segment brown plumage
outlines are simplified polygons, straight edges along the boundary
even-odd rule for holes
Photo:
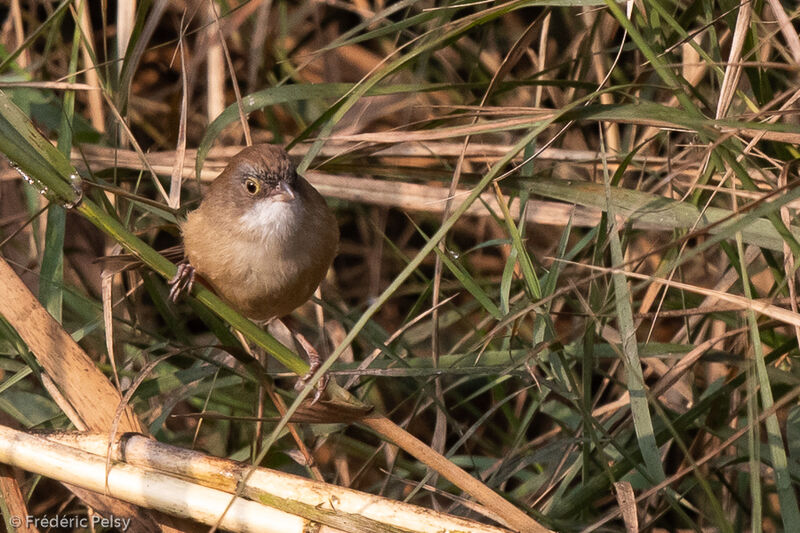
[[[286,152],[278,146],[263,144],[246,148],[233,157],[223,172],[215,179],[200,205],[181,226],[187,260],[193,268],[224,299],[243,314],[254,320],[262,321],[286,315],[309,299],[325,275],[335,256],[339,235],[336,219],[323,198],[313,186],[296,172]]]

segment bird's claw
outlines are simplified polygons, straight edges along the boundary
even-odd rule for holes
[[[295,336],[298,341],[306,352],[309,360],[309,370],[305,375],[299,378],[295,385],[295,390],[302,390],[322,365],[322,361],[317,351],[305,338],[302,334],[297,333]],[[327,373],[322,375],[316,384],[316,389],[310,405],[316,404],[322,397],[329,381],[329,377]]]
[[[169,293],[169,298],[174,304],[180,297],[181,293],[185,292],[190,293],[194,284],[196,272],[194,267],[186,261],[178,263],[176,275],[167,283],[172,286]]]

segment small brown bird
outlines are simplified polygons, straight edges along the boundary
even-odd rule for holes
[[[263,144],[245,148],[232,158],[222,173],[214,180],[199,207],[188,214],[188,218],[181,226],[187,263],[180,264],[177,276],[172,280],[171,298],[175,300],[183,289],[190,290],[195,273],[199,274],[217,294],[245,316],[261,322],[286,315],[309,299],[324,277],[335,256],[339,238],[337,221],[321,195],[306,179],[298,175],[285,150],[275,145]]]

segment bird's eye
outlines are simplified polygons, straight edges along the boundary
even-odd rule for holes
[[[247,191],[250,195],[254,195],[258,193],[260,189],[259,183],[252,178],[247,178],[245,181],[245,187]]]

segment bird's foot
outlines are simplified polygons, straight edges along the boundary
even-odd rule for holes
[[[295,333],[295,337],[307,354],[309,363],[309,370],[304,376],[300,377],[295,385],[295,389],[299,391],[303,389],[321,366],[322,361],[317,351],[301,333]],[[317,403],[324,393],[330,378],[327,374],[323,374],[316,385],[316,390],[311,402],[311,406]]]
[[[187,261],[183,261],[177,265],[177,270],[176,274],[168,283],[171,287],[169,294],[169,299],[173,302],[177,302],[183,292],[189,293],[191,291],[194,284],[196,273],[195,268]]]

